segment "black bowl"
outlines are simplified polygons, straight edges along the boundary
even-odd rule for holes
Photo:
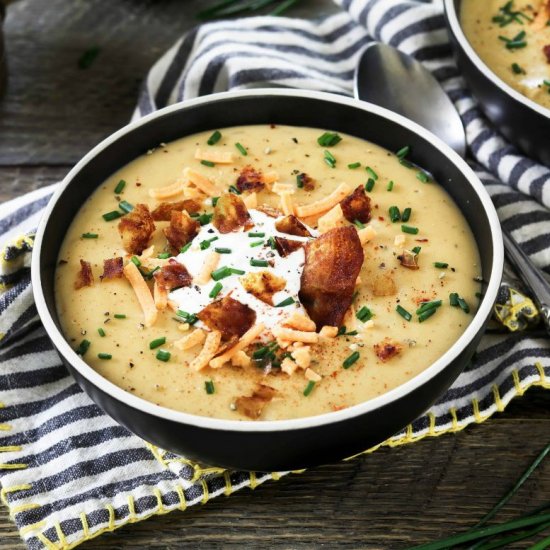
[[[462,0],[444,0],[445,15],[457,63],[465,79],[485,114],[507,139],[530,157],[550,166],[550,110],[523,95],[499,78],[482,60],[474,50],[465,36],[460,23],[459,16]]]
[[[142,438],[161,447],[208,464],[240,469],[277,471],[301,468],[342,459],[383,441],[426,411],[457,377],[475,350],[495,300],[503,268],[503,249],[498,219],[488,194],[467,164],[446,145],[418,125],[384,109],[355,100],[322,93],[270,89],[212,95],[166,108],[129,125],[106,139],[83,158],[67,176],[47,208],[36,238],[32,266],[32,280],[38,311],[48,333],[64,362],[81,386],[104,411]],[[479,246],[484,279],[488,282],[480,308],[466,331],[442,357],[415,378],[384,395],[347,409],[317,416],[283,421],[233,421],[214,419],[178,412],[154,405],[123,390],[103,378],[79,357],[64,338],[55,308],[54,273],[61,242],[79,206],[114,171],[161,142],[167,142],[196,132],[229,126],[273,123],[315,127],[345,132],[395,150],[408,143],[413,149],[413,160],[430,171],[452,196],[467,218]]]

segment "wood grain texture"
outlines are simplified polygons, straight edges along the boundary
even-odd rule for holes
[[[550,434],[550,392],[534,389],[511,404],[506,412],[479,426],[473,426],[460,433],[392,449],[383,449],[353,461],[320,467],[261,486],[253,492],[247,489],[228,498],[220,497],[203,506],[150,519],[86,543],[83,550],[223,548],[363,548],[371,550],[393,550],[444,536],[474,524],[492,507],[548,441]],[[9,7],[6,28],[10,83],[5,97],[0,103],[0,202],[59,180],[89,148],[128,120],[133,108],[139,81],[156,58],[186,29],[197,23],[192,16],[205,0],[87,0],[83,2],[20,0]],[[550,499],[550,459],[526,485],[499,517],[504,520]],[[4,507],[0,507],[0,550],[21,550],[25,549]],[[298,14],[314,17],[334,9],[330,0],[305,0]],[[96,44],[102,51],[90,69],[81,72],[75,67],[82,52]],[[527,548],[527,542],[514,548]]]

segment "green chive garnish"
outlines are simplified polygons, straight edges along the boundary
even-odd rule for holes
[[[276,247],[276,243],[274,237],[269,237],[268,242],[271,249],[275,249]]]
[[[353,224],[360,229],[363,229],[367,226],[358,220],[354,220]]]
[[[346,330],[346,326],[344,325],[340,327],[339,327],[338,331],[337,336],[354,336],[358,334],[358,331],[355,330],[347,332]]]
[[[120,202],[119,203],[119,208],[124,211],[124,212],[129,213],[134,209],[134,206],[128,202],[124,200]]]
[[[221,139],[222,135],[220,131],[217,130],[212,133],[212,135],[208,138],[207,143],[208,145],[212,146],[214,145]]]
[[[211,276],[214,281],[217,281],[230,276],[232,275],[232,270],[228,266],[224,266],[219,268],[212,272],[211,271]]]
[[[211,200],[212,206],[214,207],[216,206],[218,201],[220,197],[212,197]]]
[[[212,380],[207,380],[209,381],[205,381],[205,390],[208,395],[211,395],[215,393],[215,388],[214,384]]]
[[[104,360],[108,360],[112,359],[112,355],[107,353],[98,353],[98,358]]]
[[[404,158],[400,158],[399,161],[400,164],[405,167],[411,169],[409,168],[413,168],[414,165],[410,162]]]
[[[126,315],[124,314],[114,314],[114,318],[119,319],[126,319]]]
[[[213,215],[214,214],[209,214],[203,213],[197,218],[201,226],[203,226],[208,224],[211,222]]]
[[[141,272],[145,279],[150,280],[152,279],[155,272],[159,270],[160,270],[160,266],[156,266],[155,268],[150,271],[146,273]]]
[[[249,232],[248,235],[248,237],[256,237],[260,238],[265,237],[265,233],[261,232]]]
[[[344,369],[347,369],[351,367],[360,357],[360,353],[357,351],[355,351],[344,360],[342,365]]]
[[[464,299],[459,296],[458,299],[458,304],[461,309],[466,313],[470,313],[470,309],[467,303]]]
[[[307,397],[308,396],[310,395],[313,390],[315,386],[315,382],[313,381],[309,381],[306,387],[303,392],[303,395]]]
[[[228,188],[229,192],[230,192],[237,195],[241,195],[241,191],[234,185],[230,185]]]
[[[420,246],[416,246],[411,250],[414,254],[418,255],[421,251],[421,247]]]
[[[196,314],[191,314],[183,310],[178,310],[176,313],[177,316],[182,318],[183,320],[191,325],[195,324],[198,320],[198,318]]]
[[[450,305],[453,307],[457,307],[459,306],[458,297],[459,296],[458,293],[450,293],[449,298]]]
[[[88,350],[91,344],[92,343],[88,340],[84,339],[85,340],[82,340],[78,347],[76,351],[77,355],[84,356]]]
[[[164,362],[168,362],[171,356],[170,352],[166,350],[160,349],[156,354],[156,358],[159,360]]]
[[[200,163],[205,166],[210,167],[214,167],[215,165],[215,163],[211,161],[205,160],[201,160]]]
[[[298,188],[303,188],[304,186],[304,174],[302,173],[296,175],[296,184]]]
[[[209,295],[210,298],[214,298],[219,294],[223,287],[222,283],[218,282],[217,282],[212,289],[209,294]]]
[[[275,307],[285,307],[295,303],[295,301],[292,297],[288,297],[274,306]]]
[[[256,267],[267,267],[269,266],[269,262],[266,260],[260,260],[252,258],[251,260],[250,258],[250,265]]]
[[[330,147],[334,146],[339,143],[342,139],[337,133],[333,132],[324,132],[317,140],[318,144],[323,147]]]
[[[423,302],[420,306],[416,311],[416,314],[419,315],[431,309],[436,309],[442,305],[442,300],[433,300],[435,301]]]
[[[356,314],[356,316],[360,321],[365,322],[369,320],[373,317],[373,313],[372,312],[368,307],[364,306],[359,309],[359,310]]]
[[[512,63],[511,68],[513,72],[513,73],[518,75],[521,74],[525,74],[525,70],[517,63]]]
[[[231,273],[234,274],[241,275],[245,274],[245,271],[243,270],[238,269],[234,268],[230,268]]]
[[[360,167],[361,165],[361,163],[359,162],[356,162],[348,164],[348,168],[351,169],[356,169]]]
[[[106,221],[111,221],[118,218],[122,216],[122,214],[118,211],[112,211],[102,215],[103,219]]]
[[[390,206],[389,211],[390,220],[394,223],[399,222],[401,219],[401,215],[398,207],[396,206]]]
[[[166,343],[166,337],[161,337],[151,341],[149,344],[149,349],[154,349],[163,345]]]
[[[368,167],[367,165],[366,170],[370,178],[374,179],[376,181],[378,178],[378,176],[376,172],[369,166]]]
[[[100,336],[101,337],[105,337],[106,335],[106,334],[103,328],[102,329],[101,327],[97,329],[97,331]]]
[[[192,245],[192,241],[185,245],[180,249],[180,253],[185,253]]]
[[[220,247],[216,247],[215,249],[214,247],[214,251],[219,254],[228,254],[232,253],[232,250],[229,248]]]
[[[436,312],[438,308],[434,307],[426,310],[423,313],[419,314],[418,319],[419,323],[421,323],[428,319],[430,317]]]
[[[250,243],[250,247],[256,247],[260,246],[264,244],[264,243],[263,239],[262,241],[258,241]]]
[[[83,238],[86,239],[97,239],[99,235],[96,233],[91,233],[87,232],[89,233],[84,233],[80,236]]]
[[[235,146],[243,156],[247,156],[247,154],[248,154],[246,149],[243,145],[238,142],[234,144],[236,145]]]
[[[444,262],[434,262],[433,264],[435,268],[443,269],[447,268],[449,264]]]
[[[201,241],[199,245],[201,250],[205,250],[209,248],[211,243],[219,239],[219,237],[217,236],[213,237],[213,238],[202,241]]]
[[[332,168],[335,168],[336,163],[336,159],[328,150],[324,150],[324,160],[326,164]]]
[[[125,180],[123,180],[121,179],[116,186],[114,190],[115,195],[116,194],[120,194],[123,190],[126,184]]]
[[[423,183],[427,183],[430,181],[430,177],[426,173],[422,171],[418,171],[416,175],[417,179],[419,180]]]
[[[408,222],[410,218],[412,211],[412,209],[410,208],[405,208],[401,216],[401,221],[406,222]]]
[[[392,179],[388,184],[386,190],[390,192],[393,190],[394,185],[394,181]]]
[[[410,226],[406,225],[403,225],[401,226],[402,232],[410,234],[418,234],[419,230],[417,227]]]
[[[141,266],[141,262],[137,256],[132,256],[131,261],[133,263],[138,267],[140,267]]]
[[[412,315],[400,305],[397,305],[396,310],[399,315],[403,317],[406,321],[410,321],[412,319]]]
[[[375,179],[371,178],[370,177],[365,185],[365,189],[367,192],[371,192],[373,190],[375,183]]]
[[[157,258],[160,259],[167,259],[171,257],[170,253],[165,252],[167,253],[162,253],[158,254]]]
[[[410,146],[407,145],[403,147],[396,152],[396,156],[400,159],[402,159],[406,157],[409,154],[410,150]]]

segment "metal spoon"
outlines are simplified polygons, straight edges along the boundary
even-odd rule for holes
[[[382,106],[400,114],[418,123],[443,140],[464,158],[466,151],[466,139],[464,127],[456,109],[435,78],[420,62],[392,47],[384,44],[373,42],[366,47],[359,61],[355,74],[355,97]],[[547,332],[550,332],[550,285],[546,280],[542,272],[536,267],[506,229],[502,228],[505,251],[508,259],[520,275],[523,281],[529,288],[543,318]]]

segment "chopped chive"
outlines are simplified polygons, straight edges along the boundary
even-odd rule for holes
[[[211,243],[219,239],[219,237],[217,236],[213,237],[213,238],[202,241],[201,241],[199,245],[201,250],[205,250],[209,248]]]
[[[361,163],[359,162],[356,162],[348,164],[348,168],[351,169],[356,169],[360,167],[361,165]]]
[[[334,146],[339,143],[342,139],[337,133],[333,132],[325,132],[317,139],[318,145],[325,147],[330,147]]]
[[[476,292],[475,295],[478,299],[482,299],[483,295],[481,292]]]
[[[360,357],[360,353],[357,351],[355,351],[344,360],[342,365],[344,369],[347,369],[351,367]]]
[[[212,146],[214,145],[221,139],[222,135],[220,131],[216,130],[211,135],[208,139],[207,142],[208,145]]]
[[[262,241],[257,241],[250,243],[250,247],[257,247],[263,245],[265,241],[261,240]]]
[[[409,154],[410,150],[410,146],[407,145],[403,147],[396,152],[396,156],[400,159],[402,159],[406,157]]]
[[[98,353],[98,358],[104,360],[108,360],[112,359],[112,355],[107,353]]]
[[[278,349],[278,346],[276,342],[271,342],[271,343],[265,346],[263,346],[254,351],[252,355],[253,359],[260,359],[265,358],[268,354],[277,349]]]
[[[450,293],[449,296],[449,301],[451,306],[454,307],[459,307],[458,297],[458,293]]]
[[[365,322],[369,320],[373,317],[373,313],[372,312],[368,307],[364,306],[359,309],[359,310],[356,314],[356,316],[360,321]]]
[[[191,314],[183,310],[178,310],[176,313],[177,316],[182,318],[183,320],[191,325],[195,324],[198,320],[198,318],[196,314]]]
[[[138,267],[140,267],[141,266],[141,262],[137,256],[132,256],[131,261],[133,263]]]
[[[214,251],[219,254],[228,254],[232,253],[232,250],[229,248],[220,247],[216,247],[215,249],[214,247]]]
[[[228,188],[229,192],[230,192],[237,195],[241,195],[241,191],[234,185],[230,185]]]
[[[123,190],[126,184],[125,180],[121,179],[116,186],[114,190],[115,195],[116,194],[120,194]]]
[[[324,162],[332,168],[335,168],[336,163],[336,159],[328,150],[324,150]]]
[[[418,319],[419,323],[421,323],[428,319],[430,317],[436,312],[438,308],[437,307],[433,307],[433,308],[428,309],[419,314]]]
[[[275,249],[276,247],[276,243],[274,237],[269,237],[268,241],[269,247],[270,245],[271,249]]]
[[[166,350],[161,349],[157,351],[156,356],[157,359],[164,362],[168,362],[171,356],[170,352]]]
[[[313,381],[309,381],[306,387],[303,392],[303,395],[307,397],[308,396],[310,395],[313,390],[315,386],[315,382]]]
[[[423,183],[427,183],[430,181],[430,177],[426,173],[422,171],[418,171],[416,175],[417,179],[419,180]]]
[[[129,213],[134,209],[134,206],[128,202],[124,200],[120,202],[119,203],[119,208],[124,211],[124,212]]]
[[[87,232],[89,233],[84,233],[80,236],[83,238],[86,239],[97,239],[99,235],[96,233],[91,233]]]
[[[394,181],[392,179],[388,184],[386,190],[390,192],[393,190],[394,185]]]
[[[243,145],[238,142],[234,144],[236,145],[235,146],[243,156],[247,156],[247,154],[248,154],[246,149]]]
[[[288,297],[274,306],[275,307],[285,307],[293,304],[295,301],[292,297]]]
[[[185,253],[192,245],[192,241],[186,244],[181,248],[180,249],[180,253]]]
[[[397,313],[407,321],[409,321],[412,319],[412,315],[400,305],[397,305],[396,309]]]
[[[149,349],[154,349],[163,345],[166,343],[166,337],[161,337],[151,341],[149,344]]]
[[[367,226],[358,220],[354,220],[353,224],[360,229],[363,229]]]
[[[467,303],[464,299],[459,296],[458,299],[458,304],[461,309],[466,313],[469,313],[470,311],[469,305]]]
[[[124,314],[114,314],[114,318],[119,319],[126,319],[126,315]]]
[[[201,160],[200,163],[205,166],[210,167],[214,167],[216,165],[215,162],[210,161],[206,160]]]
[[[517,63],[512,63],[511,68],[513,73],[518,75],[521,74],[525,74],[525,70]]]
[[[214,214],[210,214],[204,213],[197,218],[201,226],[203,226],[208,224],[211,222],[213,215]]]
[[[227,277],[231,276],[232,272],[231,268],[227,266],[223,266],[211,272],[211,276],[214,281],[217,281]]]
[[[209,295],[210,298],[214,298],[219,294],[223,287],[222,283],[218,282],[217,282],[212,289],[209,294]]]
[[[365,185],[365,189],[367,192],[371,192],[373,189],[375,185],[375,179],[371,178],[370,177]]]
[[[402,232],[410,234],[418,234],[419,230],[417,227],[410,226],[406,225],[403,225],[401,226]]]
[[[101,327],[97,329],[97,331],[100,337],[105,337],[106,335],[105,330]]]
[[[212,206],[214,207],[216,206],[218,201],[220,197],[212,197],[211,200]]]
[[[250,265],[256,267],[267,267],[269,266],[269,262],[266,260],[260,260],[252,258],[251,260],[250,258]]]
[[[170,253],[164,252],[166,253],[162,253],[158,254],[157,258],[160,259],[167,259],[171,257]]]
[[[91,344],[90,340],[85,339],[80,342],[80,343],[76,351],[77,355],[84,356],[88,350]]]
[[[205,390],[208,395],[211,395],[215,393],[215,388],[214,384],[212,380],[208,380],[206,381],[205,382]]]
[[[366,168],[367,174],[368,172],[369,177],[376,181],[377,179],[378,181],[378,174],[369,166],[367,166]]]
[[[120,217],[121,217],[122,214],[118,211],[113,211],[103,214],[102,216],[105,221],[111,221]]]
[[[421,251],[421,247],[420,246],[416,246],[411,250],[414,254],[418,255]]]
[[[404,209],[402,214],[401,217],[401,221],[406,222],[408,222],[410,218],[412,211],[412,209],[408,207]]]
[[[256,237],[260,238],[265,237],[265,233],[261,232],[249,232],[248,235],[248,237]]]
[[[155,268],[146,273],[141,272],[145,279],[150,280],[152,279],[155,272],[159,270],[160,270],[160,266],[156,266]]]
[[[358,331],[355,330],[347,332],[346,330],[346,326],[344,325],[342,325],[338,330],[337,336],[354,336],[358,334]]]
[[[411,169],[409,168],[413,168],[414,165],[409,161],[404,158],[400,158],[399,161],[400,164],[405,167]]]
[[[234,274],[241,275],[245,274],[245,271],[243,270],[238,269],[234,268],[230,268],[231,273]]]
[[[303,188],[304,186],[304,174],[302,173],[296,175],[296,184],[298,188]]]
[[[416,314],[419,315],[431,309],[435,309],[439,308],[442,304],[442,300],[433,300],[435,301],[426,302],[422,303],[418,309],[416,310]]]
[[[435,268],[443,269],[447,268],[449,264],[444,262],[434,262],[433,264]]]
[[[399,222],[401,219],[401,215],[398,207],[396,206],[390,206],[389,211],[390,220],[394,223]]]

